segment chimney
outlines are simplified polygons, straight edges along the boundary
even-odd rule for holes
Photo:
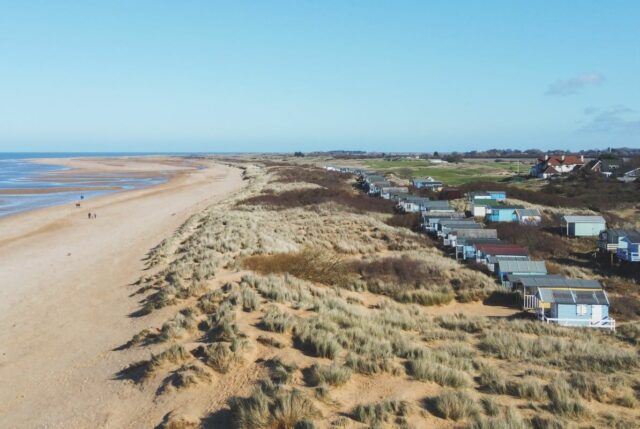
[[[549,156],[550,155],[546,154],[544,159],[546,160],[544,161],[548,161],[549,160]]]
[[[584,155],[581,155],[580,158],[580,160],[583,164],[584,162]]]
[[[565,160],[565,156],[564,153],[561,157],[561,161],[564,161]]]

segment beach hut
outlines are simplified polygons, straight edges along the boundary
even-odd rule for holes
[[[507,197],[506,192],[504,191],[488,191],[486,192],[490,195],[491,199],[498,201],[505,201]]]
[[[497,206],[487,207],[486,212],[485,219],[490,222],[514,222],[518,221],[516,213],[516,209],[523,209],[523,206],[509,206],[499,205]]]
[[[487,258],[491,256],[502,257],[508,258],[514,256],[528,256],[528,250],[522,247],[508,243],[498,243],[496,244],[477,244],[474,246],[476,251],[475,258],[476,256],[476,262],[487,264]]]
[[[389,199],[397,202],[400,203],[400,202],[413,197],[414,196],[408,193],[402,192],[400,193],[391,193]]]
[[[548,323],[554,323],[566,326],[576,326],[598,328],[615,329],[615,320],[608,317],[610,304],[606,293],[599,282],[594,280],[572,279],[554,275],[533,276],[508,276],[512,286],[523,295],[523,308],[534,310],[539,318]]]
[[[545,262],[540,260],[528,260],[504,258],[497,258],[495,266],[495,271],[498,278],[506,288],[511,286],[508,280],[508,275],[522,276],[539,275],[547,275],[547,270]]]
[[[448,201],[434,200],[436,201],[428,201],[423,204],[423,211],[428,212],[454,212],[455,210],[453,209]]]
[[[442,236],[450,231],[460,228],[479,228],[483,227],[472,219],[441,219],[436,226],[437,236],[441,237]]]
[[[444,244],[454,247],[457,246],[457,242],[461,239],[472,238],[488,238],[493,239],[497,238],[497,230],[493,229],[489,229],[479,228],[474,227],[472,228],[460,228],[450,231],[447,235]]]
[[[441,191],[443,188],[443,183],[432,178],[433,177],[416,178],[418,177],[412,179],[412,185],[417,189],[426,189],[431,190],[437,192]]]
[[[456,259],[469,260],[475,260],[477,251],[475,246],[478,244],[493,244],[502,243],[502,240],[495,238],[464,238],[458,237],[456,241]],[[495,231],[494,229],[489,231]]]
[[[433,232],[437,231],[438,227],[440,221],[446,219],[464,219],[464,214],[459,212],[448,212],[430,211],[428,212],[422,212],[422,218],[421,225],[423,230],[427,232]]]
[[[470,202],[472,202],[477,199],[478,200],[483,200],[506,201],[506,191],[477,191],[475,192],[468,192],[467,196]]]
[[[487,267],[491,272],[495,272],[496,267],[498,263],[501,259],[504,260],[508,259],[511,260],[519,260],[526,261],[530,260],[528,256],[510,256],[506,257],[502,256],[503,257],[493,256],[488,256],[486,259],[487,263]]]
[[[472,200],[471,211],[474,217],[478,217],[485,218],[488,212],[494,207],[499,207],[503,206],[503,203],[489,198],[477,198]]]
[[[430,199],[426,197],[407,196],[399,200],[398,207],[398,211],[405,213],[415,213],[423,211],[422,208],[426,202],[430,201]]]
[[[517,209],[515,210],[517,221],[522,225],[538,225],[541,223],[542,217],[539,209],[532,208],[534,209]]]
[[[367,191],[370,196],[379,196],[381,192],[382,188],[389,187],[392,185],[387,181],[374,181],[372,182],[367,182]]]
[[[443,245],[448,246],[455,247],[458,237],[461,236],[471,235],[477,231],[483,231],[482,225],[476,224],[469,224],[461,227],[451,226],[445,226],[442,231]]]
[[[598,245],[598,250],[602,253],[611,253],[615,254],[619,246],[620,241],[630,230],[609,228],[600,232],[598,236],[597,247]]]
[[[635,263],[640,262],[640,232],[636,231],[629,231],[620,239],[619,244],[617,250],[617,256],[620,260]]]
[[[598,236],[602,230],[606,230],[606,220],[601,216],[590,216],[566,215],[561,218],[562,231],[569,237],[576,237]]]
[[[404,194],[408,193],[408,187],[398,186],[394,186],[388,185],[390,186],[381,186],[379,190],[380,196],[385,199],[390,199],[391,195],[398,194]]]

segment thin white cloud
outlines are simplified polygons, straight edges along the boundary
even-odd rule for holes
[[[640,116],[632,109],[623,105],[618,105],[603,109],[599,109],[591,107],[587,108],[584,112],[587,118],[586,122],[580,127],[579,132],[588,133],[608,133],[631,134],[640,134]]]
[[[605,79],[601,73],[587,73],[574,78],[557,80],[557,81],[549,85],[546,95],[557,96],[566,96],[578,94],[581,91],[586,87],[601,85]]]

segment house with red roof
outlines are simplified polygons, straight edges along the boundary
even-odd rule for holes
[[[570,173],[584,166],[585,164],[584,156],[568,155],[546,155],[542,158],[539,158],[536,163],[531,168],[530,175],[534,177],[545,178]]]

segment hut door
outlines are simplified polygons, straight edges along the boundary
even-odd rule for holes
[[[598,322],[602,320],[602,306],[600,305],[592,305],[592,322]]]

